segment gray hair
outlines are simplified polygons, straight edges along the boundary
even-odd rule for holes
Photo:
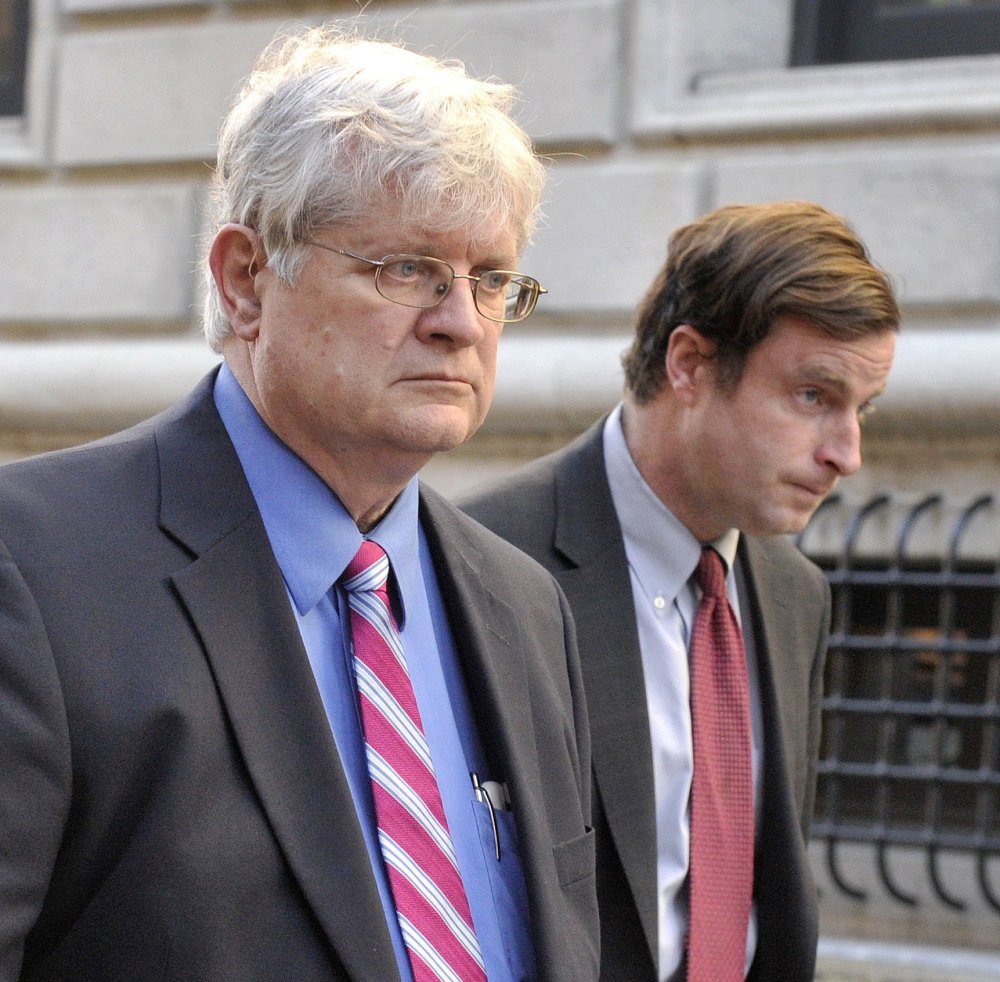
[[[460,62],[442,61],[407,50],[398,43],[367,39],[329,25],[276,39],[264,51],[221,128],[213,193],[211,236],[228,221],[250,226],[261,235],[269,267],[287,284],[294,285],[306,260],[302,242],[324,226],[357,222],[392,200],[402,207],[403,220],[442,234],[467,228],[475,240],[512,230],[519,252],[531,238],[546,175],[527,135],[510,115],[516,94],[510,85],[470,78]],[[208,291],[203,331],[216,351],[231,331],[206,262]]]

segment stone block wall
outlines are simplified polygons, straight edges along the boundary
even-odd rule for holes
[[[268,38],[288,24],[343,18],[520,86],[520,117],[551,164],[545,222],[521,263],[550,289],[533,320],[504,334],[496,405],[486,426],[469,446],[430,465],[427,477],[448,493],[564,442],[614,403],[620,389],[619,353],[628,341],[632,309],[662,260],[670,229],[719,204],[796,197],[812,198],[848,216],[900,288],[906,322],[890,387],[867,435],[867,469],[848,484],[857,492],[942,490],[962,499],[995,486],[1000,454],[1000,141],[1000,56],[788,70],[793,0],[429,0],[406,2],[255,3],[248,0],[34,0],[27,115],[0,123],[0,459],[66,444],[127,424],[181,395],[215,359],[199,339],[199,237],[216,131],[235,88]]]

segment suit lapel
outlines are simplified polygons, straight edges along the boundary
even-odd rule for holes
[[[477,729],[492,772],[508,782],[514,801],[523,870],[532,909],[535,947],[540,979],[565,979],[572,970],[574,952],[565,950],[568,944],[563,891],[557,879],[545,795],[545,762],[539,755],[522,633],[513,611],[493,589],[494,574],[461,526],[470,520],[425,488],[422,492],[422,518],[448,612],[454,641],[462,664],[470,698],[476,710]]]
[[[808,672],[811,668],[816,639],[802,635],[801,626],[820,624],[822,611],[813,611],[811,598],[804,594],[792,570],[777,560],[766,542],[743,535],[741,542],[744,581],[748,597],[741,597],[741,606],[752,611],[764,728],[766,801],[778,800],[786,804],[789,816],[797,823],[795,796],[804,787],[808,747],[798,744],[796,734],[803,732],[800,715],[809,708],[796,702],[809,690]],[[802,769],[801,774],[788,771],[789,760]]]
[[[234,451],[211,401],[211,378],[199,389],[186,414],[161,422],[156,431],[161,477],[161,526],[188,548],[196,558],[174,577],[174,585],[202,641],[241,754],[272,829],[311,908],[351,978],[398,978],[383,913],[349,790],[279,570],[271,552],[262,522]]]
[[[490,587],[490,578],[476,545],[464,535],[455,520],[459,516],[430,489],[421,488],[421,519],[431,552],[452,631],[476,715],[481,740],[488,760],[498,773],[508,772],[520,747],[534,745],[527,677],[522,647],[518,642],[519,631],[513,611]]]
[[[741,609],[751,610],[758,673],[763,730],[764,756],[764,778],[763,801],[771,814],[781,813],[783,824],[792,813],[791,786],[786,766],[786,750],[782,724],[783,715],[779,687],[790,658],[787,645],[795,642],[786,601],[794,596],[794,584],[785,582],[790,578],[786,572],[774,564],[766,551],[757,540],[742,536],[741,542],[743,578],[747,596],[741,596]],[[780,810],[770,807],[775,802],[781,802]],[[768,836],[771,831],[765,821],[764,832]]]
[[[805,885],[812,881],[800,826],[801,797],[804,793],[808,753],[801,716],[810,707],[797,704],[808,691],[808,682],[801,677],[808,669],[817,639],[802,637],[801,625],[821,623],[821,611],[814,611],[787,564],[777,561],[765,542],[742,536],[741,545],[747,597],[740,600],[752,611],[763,723],[764,761],[761,828],[755,853],[754,890],[759,916],[758,954],[754,964],[754,978],[771,976],[770,969],[777,945],[801,945],[808,932],[790,924],[809,923],[808,907],[814,902]],[[790,766],[801,768],[801,773],[791,771]]]
[[[556,575],[573,609],[587,697],[596,781],[607,820],[636,904],[654,965],[657,958],[656,831],[652,757],[645,685],[627,558],[605,471],[602,421],[588,431],[560,461],[555,474],[556,514],[555,547],[572,565]]]

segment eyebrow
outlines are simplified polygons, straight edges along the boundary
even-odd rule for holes
[[[834,390],[842,396],[846,395],[850,392],[850,387],[846,380],[840,375],[832,372],[823,365],[812,365],[808,363],[801,368],[802,375],[807,381],[817,383]],[[879,389],[864,400],[865,405],[870,403],[887,391],[884,383]]]
[[[824,366],[807,363],[799,368],[800,375],[807,381],[818,383],[830,388],[834,388],[842,392],[848,390],[848,385],[842,376],[832,372]]]
[[[451,262],[438,256],[434,246],[425,242],[410,246],[397,246],[382,254],[377,258],[382,258],[388,255],[417,255],[440,259],[444,262]],[[496,269],[517,271],[517,258],[506,254],[501,258],[494,254],[471,264],[473,268],[488,270]]]

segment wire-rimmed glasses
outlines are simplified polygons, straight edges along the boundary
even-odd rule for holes
[[[456,273],[450,264],[437,258],[413,254],[391,254],[375,260],[348,251],[311,240],[303,240],[308,244],[369,264],[375,269],[374,283],[379,294],[389,301],[408,307],[425,309],[441,304],[456,279],[470,280],[475,307],[483,317],[498,323],[514,323],[526,319],[534,310],[538,297],[547,291],[536,279],[516,271],[502,270],[485,270],[477,275]]]

